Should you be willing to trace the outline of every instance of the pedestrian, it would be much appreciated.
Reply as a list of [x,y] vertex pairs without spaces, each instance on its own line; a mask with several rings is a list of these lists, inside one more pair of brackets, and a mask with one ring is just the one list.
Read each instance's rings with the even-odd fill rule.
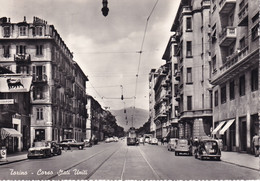
[[164,145],[164,140],[165,139],[161,138],[161,145]]
[[257,134],[256,132],[252,140],[252,145],[253,143],[255,157],[259,156],[259,140],[260,138]]

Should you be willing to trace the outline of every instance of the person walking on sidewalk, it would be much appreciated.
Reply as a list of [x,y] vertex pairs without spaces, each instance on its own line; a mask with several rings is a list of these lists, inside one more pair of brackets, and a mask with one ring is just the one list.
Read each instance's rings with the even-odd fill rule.
[[254,149],[254,153],[256,157],[259,155],[259,140],[260,138],[257,134],[256,132],[255,135],[252,140],[252,142]]

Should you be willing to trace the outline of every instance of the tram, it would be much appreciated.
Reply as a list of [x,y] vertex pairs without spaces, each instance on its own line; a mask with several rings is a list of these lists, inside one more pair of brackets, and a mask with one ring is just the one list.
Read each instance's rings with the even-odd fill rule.
[[137,138],[136,131],[134,127],[130,127],[128,132],[127,133],[127,145],[136,145],[137,143]]

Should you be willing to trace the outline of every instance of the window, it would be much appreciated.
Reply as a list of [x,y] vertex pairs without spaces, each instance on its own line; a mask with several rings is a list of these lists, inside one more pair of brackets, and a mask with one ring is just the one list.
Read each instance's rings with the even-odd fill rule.
[[240,96],[246,95],[245,94],[245,75],[244,75],[240,77],[239,80],[239,90]]
[[187,96],[187,110],[192,110],[192,96]]
[[37,114],[37,120],[43,120],[43,108],[36,108]]
[[187,78],[186,83],[192,83],[192,68],[187,68]]
[[254,69],[251,71],[251,91],[255,91],[258,90],[258,68]]
[[4,29],[4,37],[9,37],[10,35],[10,27],[9,26],[5,26]]
[[187,50],[186,55],[187,57],[191,57],[192,55],[192,42],[191,41],[187,41]]
[[9,58],[10,56],[10,46],[3,46],[4,52],[4,56],[5,58]]
[[217,92],[216,90],[214,94],[216,95],[214,95],[215,101],[215,106],[218,106],[218,89]]
[[33,69],[33,81],[38,81],[42,82],[43,81],[47,81],[46,71],[46,67],[44,66],[33,66],[32,69],[33,67],[32,71]]
[[20,74],[26,74],[24,75],[29,74],[29,67],[28,66],[20,65],[18,66],[17,67],[16,72]]
[[216,54],[212,59],[212,65],[213,73],[217,70],[216,67]]
[[36,129],[35,132],[35,141],[40,141],[45,140],[45,130],[43,129]]
[[246,43],[245,38],[244,36],[241,40],[240,38],[239,44],[240,42],[240,47],[241,51],[245,46],[246,48]]
[[251,31],[252,37],[252,41],[257,40],[259,35],[258,32],[259,25],[257,22],[257,25],[252,28]]
[[192,29],[192,24],[191,17],[187,17],[186,20],[186,31],[191,31]]
[[225,84],[222,88],[221,86],[221,103],[223,103],[221,104],[226,103],[226,86]]
[[44,94],[44,87],[40,86],[41,87],[34,87],[33,92],[33,99],[35,100],[44,99],[43,92]]
[[236,99],[235,98],[235,85],[234,81],[235,80],[231,81],[229,85],[231,85],[228,87],[230,87],[229,91],[230,95],[230,100]]
[[19,28],[20,36],[25,36],[26,34],[26,27],[24,26],[22,26]]
[[26,46],[20,45],[21,46],[16,46],[16,54],[22,54],[22,55],[26,54]]
[[43,51],[42,52],[43,49],[43,45],[36,45],[36,55],[43,55],[43,52],[42,54]]
[[43,36],[42,35],[42,27],[41,26],[37,26],[36,28],[35,26],[35,35]]

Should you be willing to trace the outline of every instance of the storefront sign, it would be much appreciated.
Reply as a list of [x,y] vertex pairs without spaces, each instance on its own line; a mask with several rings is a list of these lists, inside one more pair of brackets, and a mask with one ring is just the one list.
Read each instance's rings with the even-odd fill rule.
[[2,77],[0,77],[0,92],[29,92],[31,86],[32,78],[31,76],[10,75],[6,75]]
[[0,99],[0,104],[14,104],[14,99]]

